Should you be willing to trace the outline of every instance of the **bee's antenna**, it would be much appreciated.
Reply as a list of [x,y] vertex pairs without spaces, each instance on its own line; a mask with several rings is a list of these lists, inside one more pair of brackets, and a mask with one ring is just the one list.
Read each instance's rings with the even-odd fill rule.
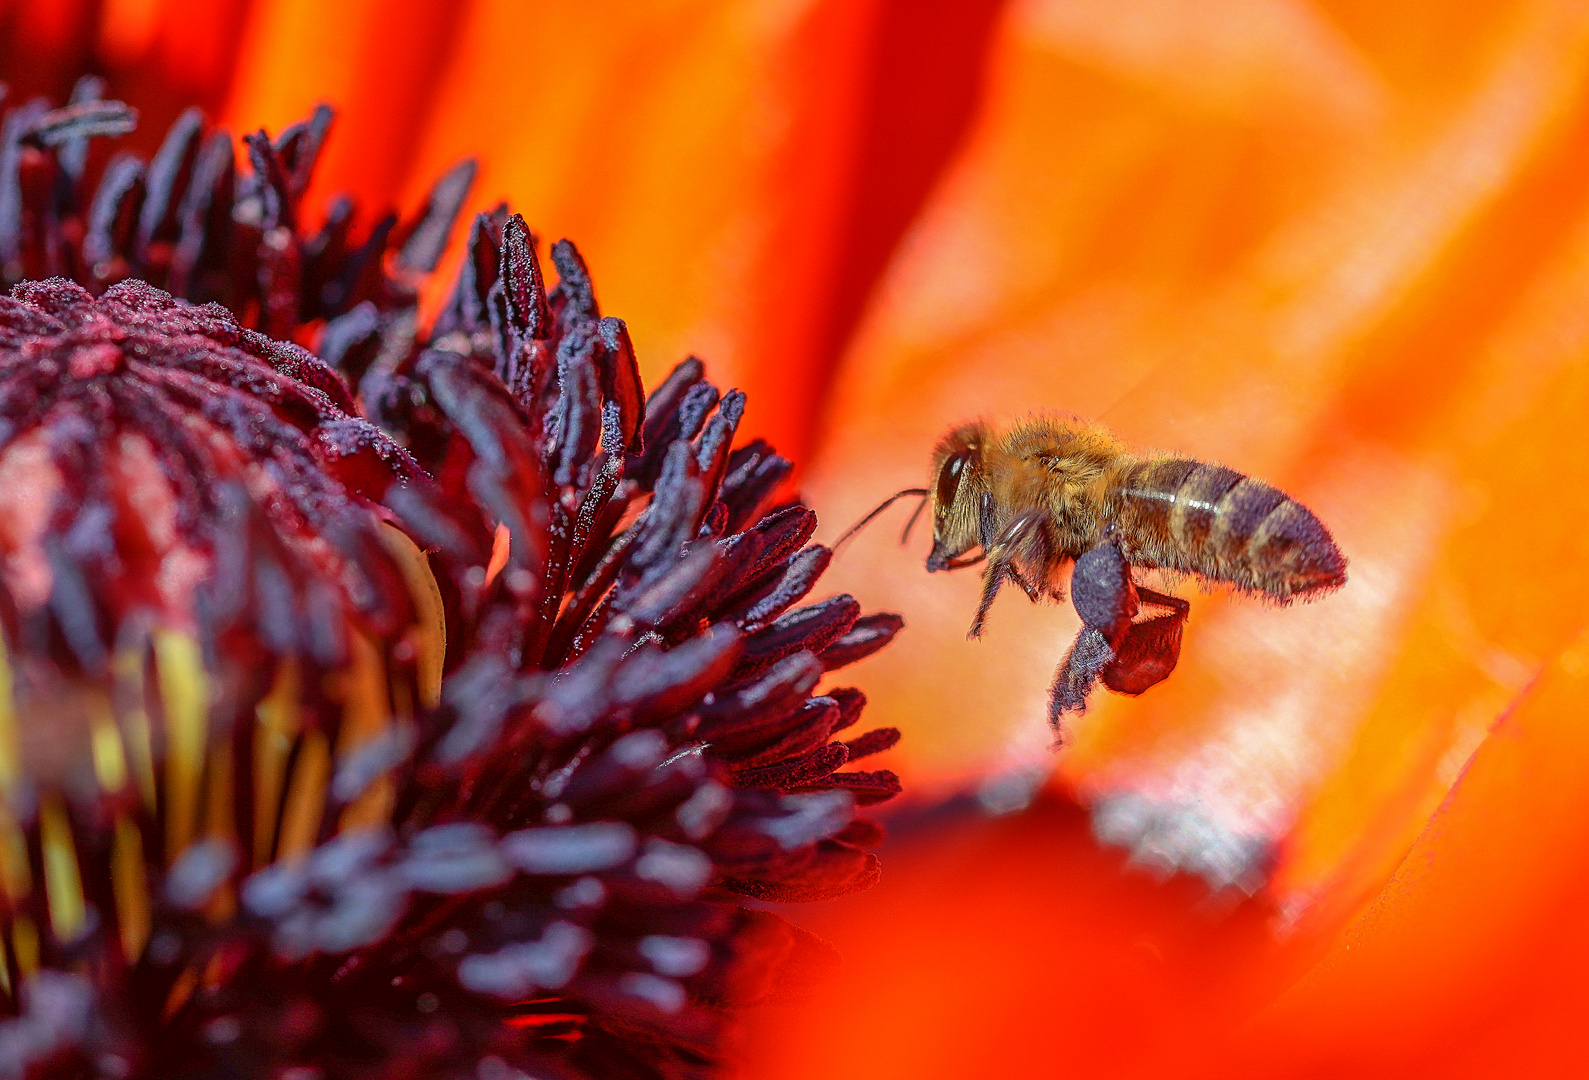
[[901,545],[908,543],[909,536],[915,524],[921,515],[927,504],[927,493],[925,489],[914,489],[920,492],[921,497],[920,501],[907,522],[901,535]]
[[[899,499],[908,496],[920,496],[923,500],[910,519],[912,525],[925,505],[928,490],[920,488],[912,488],[900,491],[886,499],[869,513],[843,533],[832,546],[831,551],[835,554],[842,545]],[[909,530],[909,525],[907,525],[907,535]]]

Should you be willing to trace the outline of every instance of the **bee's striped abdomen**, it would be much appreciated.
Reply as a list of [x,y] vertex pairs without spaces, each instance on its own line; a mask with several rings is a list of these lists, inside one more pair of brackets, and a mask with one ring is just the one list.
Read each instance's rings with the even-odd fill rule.
[[1151,459],[1137,463],[1122,473],[1112,492],[1111,507],[1129,557],[1136,561],[1221,581],[1283,601],[1339,586],[1345,579],[1345,561],[1326,528],[1307,508],[1266,483],[1223,467],[1187,459]]

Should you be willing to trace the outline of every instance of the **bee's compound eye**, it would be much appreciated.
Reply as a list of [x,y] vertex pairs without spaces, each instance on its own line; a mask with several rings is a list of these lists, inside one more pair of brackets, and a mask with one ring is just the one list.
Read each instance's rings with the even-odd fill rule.
[[961,475],[965,467],[975,454],[974,450],[969,448],[958,451],[947,459],[941,468],[937,483],[936,496],[937,507],[941,510],[947,510],[954,500],[957,493]]

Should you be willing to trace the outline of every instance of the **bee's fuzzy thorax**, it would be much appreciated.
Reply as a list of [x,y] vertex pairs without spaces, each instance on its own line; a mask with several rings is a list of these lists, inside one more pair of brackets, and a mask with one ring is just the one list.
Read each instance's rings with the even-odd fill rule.
[[[1019,422],[991,441],[985,465],[995,504],[1011,513],[1046,512],[1050,517],[1048,550],[1071,559],[1096,544],[1102,527],[1101,514],[1106,491],[1120,468],[1133,459],[1126,450],[1104,427],[1079,421],[1036,416]],[[1047,567],[1041,577],[1050,577]]]

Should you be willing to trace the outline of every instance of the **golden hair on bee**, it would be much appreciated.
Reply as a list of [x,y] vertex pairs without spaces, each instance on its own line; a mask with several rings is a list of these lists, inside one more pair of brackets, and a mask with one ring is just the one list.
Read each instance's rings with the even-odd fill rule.
[[1033,599],[1064,600],[1065,570],[1070,569],[1070,598],[1083,620],[1083,631],[1061,664],[1051,691],[1050,720],[1057,725],[1062,712],[1081,709],[1095,680],[1122,693],[1139,693],[1167,676],[1177,661],[1188,601],[1149,589],[1135,580],[1134,570],[1158,570],[1227,586],[1281,605],[1314,599],[1345,584],[1346,562],[1325,525],[1305,506],[1262,481],[1222,466],[1170,454],[1132,452],[1102,426],[1073,419],[1034,416],[1001,429],[980,421],[952,429],[934,449],[929,489],[934,536],[927,571],[953,570],[985,562],[982,594],[969,634],[976,638],[1004,581],[1014,581]]

